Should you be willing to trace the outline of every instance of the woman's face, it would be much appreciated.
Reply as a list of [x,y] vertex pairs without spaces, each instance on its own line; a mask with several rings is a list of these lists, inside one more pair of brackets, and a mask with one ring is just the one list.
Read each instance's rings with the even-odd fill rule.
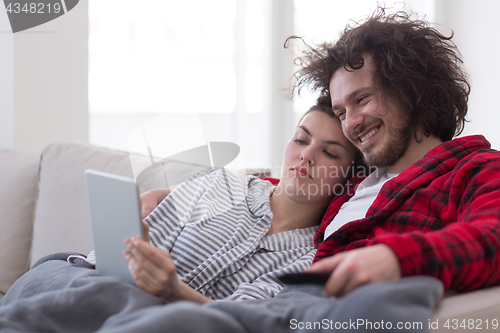
[[334,194],[340,195],[345,181],[351,171],[352,163],[355,157],[355,147],[347,140],[342,131],[340,121],[320,111],[311,111],[300,122],[285,149],[282,170],[282,176],[279,184],[280,190],[285,191],[285,194],[309,201],[320,202],[328,202]]

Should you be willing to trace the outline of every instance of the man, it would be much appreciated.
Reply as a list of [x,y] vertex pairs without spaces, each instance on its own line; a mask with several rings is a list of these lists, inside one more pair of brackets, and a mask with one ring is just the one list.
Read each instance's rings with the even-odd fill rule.
[[460,68],[461,61],[450,39],[442,35],[422,21],[412,21],[403,13],[384,17],[383,12],[361,25],[344,33],[334,46],[324,45],[308,54],[309,64],[299,72],[299,86],[312,81],[316,89],[331,95],[333,110],[341,120],[344,133],[362,152],[368,164],[379,168],[364,181],[366,193],[357,194],[342,207],[332,223],[321,228],[317,236],[318,243],[325,237],[311,271],[333,272],[325,288],[327,295],[342,295],[363,284],[397,279],[402,276],[429,275],[441,279],[446,289],[468,290],[499,284],[500,236],[499,194],[500,156],[482,136],[474,136],[451,140],[454,135],[462,131],[466,116],[469,87],[465,73]]
[[308,272],[328,272],[330,276],[324,288],[326,296],[344,296],[340,298],[321,297],[321,287],[310,285],[295,291],[286,288],[273,300],[238,303],[221,301],[199,308],[185,308],[169,315],[170,325],[181,327],[182,312],[196,317],[207,332],[216,325],[225,325],[228,331],[276,332],[291,329],[332,329],[331,325],[316,327],[315,323],[328,324],[320,319],[328,319],[344,330],[370,331],[377,328],[344,326],[350,319],[380,320],[389,321],[395,330],[395,321],[421,321],[425,324],[412,330],[427,331],[427,320],[442,293],[442,289],[470,290],[500,284],[500,156],[482,136],[471,136],[452,140],[453,136],[460,134],[464,126],[470,87],[454,44],[425,22],[412,20],[404,13],[388,15],[380,8],[373,16],[358,26],[345,30],[336,44],[324,44],[308,51],[300,58],[303,69],[298,72],[298,90],[309,84],[323,96],[330,95],[333,109],[341,120],[344,133],[362,152],[368,164],[378,168],[363,181],[352,198],[342,197],[332,203],[316,235],[318,250],[315,262]]

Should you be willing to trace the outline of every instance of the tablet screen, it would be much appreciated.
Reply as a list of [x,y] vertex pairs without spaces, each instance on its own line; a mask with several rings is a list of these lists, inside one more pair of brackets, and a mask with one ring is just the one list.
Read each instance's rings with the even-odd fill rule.
[[140,213],[139,193],[135,182],[129,178],[93,170],[86,170],[85,172],[94,246],[96,258],[96,267],[98,275],[119,277],[128,281],[134,282],[128,268],[128,263],[122,254],[125,249],[124,240],[129,237],[138,236],[143,238],[144,233]]

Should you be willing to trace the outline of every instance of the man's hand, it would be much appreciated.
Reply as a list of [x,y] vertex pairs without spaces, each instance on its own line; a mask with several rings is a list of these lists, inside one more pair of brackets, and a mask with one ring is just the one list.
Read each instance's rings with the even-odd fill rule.
[[396,280],[401,277],[401,271],[398,259],[390,247],[381,244],[348,251],[320,260],[305,272],[332,272],[325,286],[324,291],[327,296],[341,296],[362,285],[370,283]]
[[146,192],[140,195],[141,217],[143,219],[149,215],[158,205],[164,198],[170,194],[170,189],[154,189]]

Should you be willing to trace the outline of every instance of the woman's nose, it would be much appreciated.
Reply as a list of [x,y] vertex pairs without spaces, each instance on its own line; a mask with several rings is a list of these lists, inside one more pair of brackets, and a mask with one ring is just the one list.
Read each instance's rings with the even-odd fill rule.
[[311,166],[314,165],[315,161],[314,154],[311,150],[312,149],[305,149],[307,150],[303,151],[300,157],[301,161],[302,162]]

